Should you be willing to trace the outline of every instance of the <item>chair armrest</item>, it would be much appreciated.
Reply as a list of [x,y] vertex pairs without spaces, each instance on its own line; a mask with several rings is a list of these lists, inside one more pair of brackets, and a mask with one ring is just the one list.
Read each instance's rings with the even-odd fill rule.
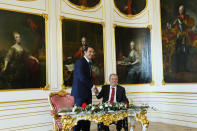
[[60,115],[58,115],[58,113],[56,111],[52,110],[50,110],[50,115],[54,118],[56,119],[60,117]]

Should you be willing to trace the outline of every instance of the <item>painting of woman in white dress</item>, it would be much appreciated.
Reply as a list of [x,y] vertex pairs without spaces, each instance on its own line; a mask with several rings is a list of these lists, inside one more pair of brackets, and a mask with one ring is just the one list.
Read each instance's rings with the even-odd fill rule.
[[136,84],[151,83],[152,79],[152,74],[151,57],[151,53],[150,34],[150,30],[147,28],[130,28],[116,27],[115,31],[116,43],[116,54],[117,72],[119,75],[119,83],[122,84]]

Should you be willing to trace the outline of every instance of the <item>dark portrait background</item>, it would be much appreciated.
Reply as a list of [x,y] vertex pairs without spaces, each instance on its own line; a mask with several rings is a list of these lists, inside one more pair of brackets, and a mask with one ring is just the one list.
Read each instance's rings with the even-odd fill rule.
[[69,0],[70,2],[79,6],[92,7],[96,6],[100,1],[101,0]]
[[62,24],[62,28],[63,54],[63,71],[64,85],[67,86],[72,86],[73,72],[75,61],[83,56],[82,45],[81,41],[82,37],[86,37],[86,44],[94,47],[95,51],[95,55],[93,59],[92,66],[93,76],[95,84],[99,85],[104,84],[104,63],[103,44],[103,29],[102,25],[78,21],[68,20],[63,20]]
[[[161,0],[161,14],[162,36],[163,57],[164,77],[164,81],[167,83],[184,83],[197,82],[197,60],[196,62],[197,56],[197,7],[196,9],[197,1],[195,0]],[[182,9],[183,7],[183,15],[179,14]]]
[[[43,17],[34,15],[0,10],[0,68],[0,89],[7,89],[38,88],[46,86],[46,66],[45,43],[45,20]],[[20,45],[23,50],[19,53],[15,50],[10,53],[12,46],[16,43],[12,32],[19,32],[21,40]],[[2,70],[4,66],[5,60],[9,55],[9,59],[7,67],[5,71]]]
[[128,15],[128,14],[131,15],[135,15],[139,13],[143,10],[145,9],[147,2],[146,4],[146,0],[114,0],[116,6],[120,11],[121,12]]
[[[122,84],[136,84],[147,83],[151,83],[152,79],[152,74],[151,55],[151,47],[150,34],[150,30],[147,28],[129,28],[117,27],[115,28],[116,46],[116,54],[117,72],[119,76],[119,83]],[[135,44],[132,54],[134,51],[133,57],[130,57],[131,50],[130,47],[130,43],[132,40]],[[132,65],[128,65],[129,62],[136,62],[134,61],[138,59],[139,60],[136,64]]]

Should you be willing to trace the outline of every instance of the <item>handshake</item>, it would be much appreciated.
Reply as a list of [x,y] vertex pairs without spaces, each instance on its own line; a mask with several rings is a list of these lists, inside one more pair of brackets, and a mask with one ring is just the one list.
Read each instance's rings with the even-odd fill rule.
[[98,88],[94,85],[93,86],[92,91],[97,95],[99,92]]

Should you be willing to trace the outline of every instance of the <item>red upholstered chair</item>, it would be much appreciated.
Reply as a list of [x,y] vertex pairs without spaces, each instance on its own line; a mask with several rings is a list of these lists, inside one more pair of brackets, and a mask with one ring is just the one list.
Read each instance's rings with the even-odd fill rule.
[[72,109],[72,108],[74,105],[74,99],[71,95],[70,97],[70,93],[67,93],[63,90],[58,91],[60,92],[50,93],[49,97],[49,101],[52,109],[51,112],[50,112],[53,117],[54,125],[54,129],[55,131],[59,131],[62,130],[62,125],[60,116],[58,115],[58,111],[62,110],[71,109]]

